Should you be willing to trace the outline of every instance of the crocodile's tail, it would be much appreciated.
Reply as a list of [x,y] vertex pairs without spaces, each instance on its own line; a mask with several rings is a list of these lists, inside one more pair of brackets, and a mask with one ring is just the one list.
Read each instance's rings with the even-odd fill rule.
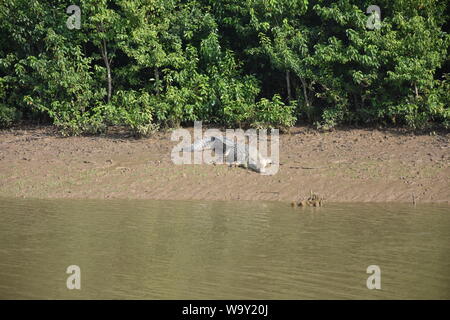
[[205,138],[196,140],[192,145],[185,147],[182,148],[182,151],[187,152],[203,151],[204,150],[212,149],[216,141],[216,137],[207,137]]

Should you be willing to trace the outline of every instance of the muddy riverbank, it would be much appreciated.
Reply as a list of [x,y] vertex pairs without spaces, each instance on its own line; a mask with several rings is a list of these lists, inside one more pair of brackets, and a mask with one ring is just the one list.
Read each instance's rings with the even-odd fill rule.
[[96,199],[111,198],[126,199],[191,200],[256,200],[289,201],[308,196],[311,190],[331,202],[412,202],[413,196],[416,202],[450,203],[450,133],[416,134],[399,130],[348,129],[329,132],[320,132],[304,127],[293,128],[290,133],[280,135],[280,170],[275,176],[266,176],[241,168],[231,168],[225,165],[174,165],[171,160],[171,150],[177,143],[170,140],[171,132],[162,132],[146,139],[135,139],[117,130],[103,136],[60,137],[52,127],[31,127],[0,131],[0,197],[51,198],[83,198]]

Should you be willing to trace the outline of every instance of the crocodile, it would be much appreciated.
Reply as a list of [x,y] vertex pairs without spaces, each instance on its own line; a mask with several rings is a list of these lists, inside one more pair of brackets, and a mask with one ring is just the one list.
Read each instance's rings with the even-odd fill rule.
[[255,152],[250,152],[249,145],[236,142],[224,137],[216,136],[212,136],[196,140],[192,145],[182,148],[182,151],[187,152],[195,152],[209,150],[220,150],[224,151],[224,161],[231,166],[236,166],[250,169],[259,173],[265,173],[266,169],[273,161],[269,158],[263,157],[260,153],[255,150]]

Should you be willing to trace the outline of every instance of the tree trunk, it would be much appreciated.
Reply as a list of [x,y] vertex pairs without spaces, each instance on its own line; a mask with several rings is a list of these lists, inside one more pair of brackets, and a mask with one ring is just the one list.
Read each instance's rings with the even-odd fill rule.
[[291,90],[290,76],[290,72],[288,69],[286,72],[286,84],[287,88],[288,102],[290,104],[292,99]]
[[103,40],[103,46],[101,49],[102,56],[107,70],[107,83],[108,87],[107,94],[107,103],[109,104],[111,100],[112,92],[112,81],[111,68],[110,61],[108,57],[106,42],[107,41]]
[[357,94],[355,93],[353,94],[354,102],[354,110],[357,110],[358,109],[358,105]]
[[307,84],[304,78],[300,77],[300,79],[302,83],[303,90],[305,101],[306,104],[309,109],[310,105],[307,91]]
[[160,79],[159,71],[157,67],[155,67],[154,72],[155,72],[155,76],[156,90],[156,95],[159,95],[160,93],[159,83]]

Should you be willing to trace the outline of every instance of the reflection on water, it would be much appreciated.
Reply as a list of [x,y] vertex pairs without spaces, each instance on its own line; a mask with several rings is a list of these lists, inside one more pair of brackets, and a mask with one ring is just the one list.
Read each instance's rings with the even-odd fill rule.
[[[422,206],[365,204],[339,205],[330,204],[322,208],[293,209],[285,203],[233,202],[185,202],[120,200],[116,201],[34,200],[0,199],[0,298],[86,299],[90,298],[123,299],[365,299],[429,298],[450,299],[450,211],[447,205],[430,205]],[[66,285],[66,267],[74,264],[81,267],[81,290],[67,290]],[[366,285],[368,265],[380,265],[382,290],[368,290]]]

